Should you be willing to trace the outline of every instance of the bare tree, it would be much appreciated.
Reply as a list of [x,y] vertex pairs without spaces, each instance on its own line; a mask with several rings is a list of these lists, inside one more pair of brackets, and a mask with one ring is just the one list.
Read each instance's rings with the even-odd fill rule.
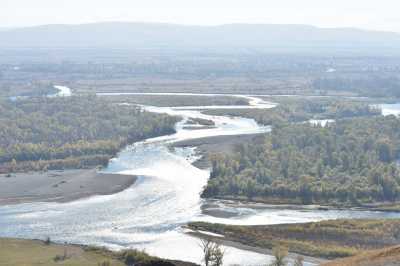
[[222,266],[223,262],[223,258],[225,254],[225,250],[222,249],[220,245],[216,243],[214,246],[213,251],[212,262],[213,260],[213,266]]
[[200,243],[200,247],[202,248],[203,254],[203,261],[205,265],[206,266],[222,266],[223,262],[223,259],[225,252],[218,243],[216,243],[208,239],[202,239]]
[[205,239],[201,239],[200,246],[202,248],[203,254],[203,260],[205,264],[205,266],[210,266],[212,254],[212,249],[213,243],[211,240]]

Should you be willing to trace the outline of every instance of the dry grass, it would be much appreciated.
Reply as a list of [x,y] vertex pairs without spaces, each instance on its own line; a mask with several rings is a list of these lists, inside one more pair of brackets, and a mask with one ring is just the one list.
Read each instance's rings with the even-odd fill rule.
[[70,266],[122,266],[128,264],[134,264],[138,266],[199,266],[189,262],[167,260],[151,256],[143,251],[133,250],[126,250],[119,252],[115,252],[102,248],[89,246],[69,245],[63,245],[37,240],[9,239],[4,238],[0,238],[0,266],[34,266],[38,265],[43,266],[63,265]]
[[[47,266],[57,265],[80,266],[97,266],[101,263],[105,262],[109,262],[111,266],[120,266],[125,265],[120,261],[95,250],[86,250],[80,246],[52,244],[46,245],[43,241],[33,240],[7,239],[0,239],[0,266],[7,266],[11,265],[26,266],[36,265]],[[58,261],[55,260],[56,257],[64,257],[66,257]]]
[[270,249],[274,246],[280,244],[288,247],[291,252],[299,253],[305,255],[331,259],[352,256],[366,250],[371,250],[388,247],[395,245],[400,244],[400,220],[396,219],[390,220],[362,220],[356,219],[348,220],[344,219],[300,224],[290,224],[258,226],[241,226],[213,224],[199,222],[189,224],[189,227],[195,230],[209,231],[215,233],[224,235],[226,239],[248,245],[263,248]]
[[400,265],[400,246],[396,246],[383,249],[363,252],[358,255],[349,258],[336,260],[324,264],[321,266],[394,266]]

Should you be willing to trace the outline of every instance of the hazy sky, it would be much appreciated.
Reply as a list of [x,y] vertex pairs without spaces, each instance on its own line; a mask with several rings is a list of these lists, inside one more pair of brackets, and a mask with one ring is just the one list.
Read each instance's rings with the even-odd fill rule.
[[166,22],[172,23],[210,25],[232,23],[271,23],[294,24],[310,24],[323,27],[354,27],[370,29],[395,31],[400,32],[400,0],[394,0],[139,0],[6,0],[0,0],[0,27],[9,27],[61,23],[66,24],[105,21]]

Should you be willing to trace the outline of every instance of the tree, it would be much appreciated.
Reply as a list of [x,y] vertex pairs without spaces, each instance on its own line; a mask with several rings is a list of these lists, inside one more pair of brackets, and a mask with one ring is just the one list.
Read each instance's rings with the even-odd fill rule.
[[200,247],[202,248],[203,254],[203,261],[205,264],[205,266],[210,266],[212,261],[212,257],[213,247],[214,243],[210,240],[206,239],[202,239],[200,243]]
[[10,172],[16,172],[17,170],[17,163],[15,159],[16,158],[13,158],[10,164]]
[[303,261],[304,263],[304,257],[303,257],[299,255],[298,255],[295,260],[293,266],[302,266],[304,265]]
[[300,190],[300,196],[302,200],[303,204],[311,204],[313,200],[313,196],[311,191],[310,184],[312,182],[313,178],[309,176],[303,176],[301,177]]
[[377,143],[377,147],[379,158],[381,161],[389,163],[392,159],[392,157],[393,151],[392,153],[391,147],[389,142],[385,140],[382,140]]
[[45,241],[44,242],[45,245],[50,245],[51,244],[51,240],[50,237],[47,237]]
[[212,257],[213,265],[214,266],[222,266],[223,264],[223,260],[225,253],[225,252],[218,243],[214,246],[213,255],[213,259]]
[[250,199],[252,199],[256,194],[256,182],[252,179],[249,178],[247,181],[246,188],[247,197]]
[[285,266],[287,265],[286,258],[288,254],[288,249],[285,247],[279,245],[275,247],[274,247],[273,251],[274,261],[270,266]]
[[205,265],[206,266],[222,266],[223,262],[223,259],[225,252],[218,243],[216,243],[208,239],[202,239],[200,243],[200,247],[202,248],[203,256],[203,261]]

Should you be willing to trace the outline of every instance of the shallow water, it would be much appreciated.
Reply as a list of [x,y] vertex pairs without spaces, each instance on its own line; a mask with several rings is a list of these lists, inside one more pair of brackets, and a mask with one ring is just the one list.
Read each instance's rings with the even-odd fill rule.
[[[200,111],[175,108],[143,106],[148,111],[182,116],[183,120],[176,125],[177,134],[155,138],[134,144],[121,151],[118,156],[111,161],[105,172],[132,174],[141,176],[137,182],[131,187],[117,194],[105,196],[97,196],[68,203],[33,203],[0,207],[0,236],[7,237],[38,238],[44,239],[48,236],[55,241],[104,246],[114,249],[131,248],[144,249],[151,254],[167,258],[201,262],[201,251],[198,240],[186,234],[181,227],[189,221],[203,221],[247,225],[307,222],[339,218],[400,218],[400,214],[349,210],[333,210],[327,211],[311,209],[297,210],[289,208],[276,208],[272,206],[238,204],[225,201],[205,201],[200,198],[200,194],[209,176],[209,170],[201,170],[193,166],[192,162],[196,159],[195,148],[177,148],[171,151],[167,144],[178,141],[213,136],[248,134],[268,132],[271,128],[259,125],[250,119],[203,115]],[[271,260],[271,256],[226,247],[225,265],[235,264],[246,265],[264,265]],[[216,128],[193,130],[184,129],[185,122],[191,117],[195,117],[214,120]],[[230,218],[213,217],[202,213],[201,206],[206,203],[211,206],[209,210],[228,213]],[[273,105],[253,98],[251,105],[270,109]]]
[[399,116],[400,114],[400,103],[395,103],[391,104],[381,104],[375,105],[382,109],[382,114],[385,116],[392,115]]
[[[56,93],[45,95],[43,95],[50,98],[57,97],[67,97],[72,96],[72,91],[69,87],[58,85],[54,85],[53,87],[58,90]],[[30,97],[28,96],[13,96],[8,98],[12,101],[16,101],[19,99],[27,99]]]
[[72,90],[68,87],[59,85],[55,85],[54,88],[55,88],[59,91],[57,93],[50,95],[47,96],[49,97],[68,97],[72,95]]

